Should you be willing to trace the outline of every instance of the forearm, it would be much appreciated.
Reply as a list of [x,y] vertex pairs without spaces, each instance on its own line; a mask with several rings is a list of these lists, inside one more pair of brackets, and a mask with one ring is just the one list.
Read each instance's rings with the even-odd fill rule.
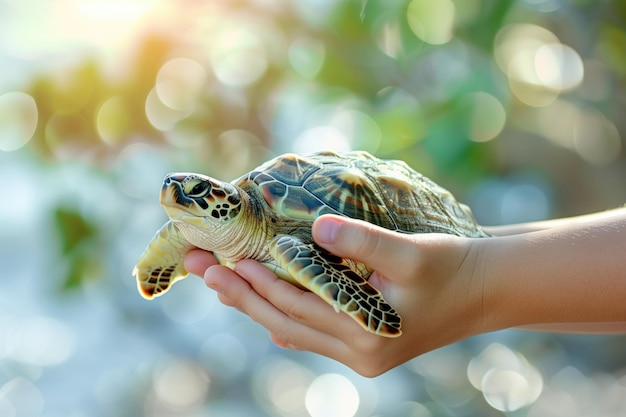
[[498,226],[485,226],[484,230],[488,233],[495,236],[507,236],[517,234],[526,233],[550,229],[556,227],[583,225],[603,219],[614,219],[626,216],[626,207],[606,211],[566,218],[515,224]]
[[560,323],[565,327],[571,327],[575,323],[613,323],[612,329],[626,321],[626,210],[620,210],[588,216],[583,220],[571,219],[546,230],[486,240],[482,248],[485,261],[485,308],[487,322],[494,328],[517,327],[553,329]]

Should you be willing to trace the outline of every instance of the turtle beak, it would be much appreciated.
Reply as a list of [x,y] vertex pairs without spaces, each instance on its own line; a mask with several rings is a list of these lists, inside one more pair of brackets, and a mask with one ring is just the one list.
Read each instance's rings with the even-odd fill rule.
[[193,202],[183,194],[182,182],[186,176],[184,175],[169,175],[165,177],[161,190],[160,197],[160,204],[163,206],[175,206],[180,205],[184,207],[189,207]]

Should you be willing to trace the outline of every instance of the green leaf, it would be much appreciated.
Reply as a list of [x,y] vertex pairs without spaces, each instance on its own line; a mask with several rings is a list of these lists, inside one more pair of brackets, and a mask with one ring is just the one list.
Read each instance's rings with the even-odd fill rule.
[[75,210],[59,207],[55,210],[54,216],[55,224],[61,240],[61,246],[63,255],[67,255],[74,251],[80,244],[93,238],[96,234],[96,227]]

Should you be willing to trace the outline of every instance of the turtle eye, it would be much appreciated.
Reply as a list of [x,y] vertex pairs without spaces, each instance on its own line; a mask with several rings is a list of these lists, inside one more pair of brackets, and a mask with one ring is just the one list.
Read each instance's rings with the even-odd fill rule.
[[193,198],[200,198],[205,196],[210,192],[211,188],[211,184],[205,181],[200,181],[192,187],[190,191],[186,193],[188,197]]

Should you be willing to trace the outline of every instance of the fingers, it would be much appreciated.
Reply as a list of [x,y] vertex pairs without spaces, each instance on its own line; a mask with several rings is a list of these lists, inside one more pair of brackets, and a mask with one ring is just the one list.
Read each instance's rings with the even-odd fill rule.
[[[345,350],[345,345],[333,333],[340,327],[353,327],[359,331],[363,331],[348,316],[336,313],[331,306],[312,293],[303,291],[277,277],[265,267],[255,261],[245,260],[237,263],[236,272],[221,266],[210,267],[205,274],[206,285],[220,293],[220,300],[226,304],[238,309],[269,330],[271,339],[279,346],[312,351],[330,357],[336,357]],[[338,321],[345,323],[340,326],[336,325]]]
[[388,365],[378,366],[371,355],[388,344],[397,345],[397,339],[388,339],[365,332],[351,317],[344,313],[338,313],[318,296],[310,292],[302,290],[291,284],[280,279],[267,268],[258,262],[251,260],[243,260],[237,263],[234,271],[217,263],[212,254],[200,250],[190,252],[185,261],[186,268],[194,274],[203,275],[207,286],[217,291],[221,302],[246,314],[269,331],[271,340],[279,346],[292,349],[307,350],[333,359],[345,364],[363,375],[373,376],[387,369]]
[[393,271],[397,269],[398,265],[415,258],[416,254],[412,245],[407,244],[407,236],[365,222],[344,217],[329,215],[325,215],[317,219],[313,225],[313,237],[317,243],[336,255],[362,262],[378,271]]
[[278,338],[279,337],[272,333],[270,333],[270,338],[274,344],[275,344],[280,347],[288,349],[292,349],[296,350],[299,349],[295,346],[290,345],[286,342]]
[[388,339],[366,332],[346,314],[335,312],[333,308],[311,292],[304,291],[280,279],[260,263],[250,260],[243,260],[236,264],[236,272],[222,265],[210,266],[204,274],[206,285],[217,291],[222,302],[248,315],[256,322],[268,329],[271,340],[280,347],[301,350],[307,350],[336,360],[346,365],[364,376],[376,376],[406,359],[393,350],[390,354],[379,354],[387,347],[399,346],[400,339]]
[[245,260],[237,264],[236,270],[243,278],[247,280],[258,294],[271,303],[286,315],[300,323],[332,334],[336,333],[337,325],[354,325],[354,329],[361,329],[351,318],[344,314],[338,313],[328,304],[315,294],[298,288],[291,284],[279,278],[265,267],[256,262]]
[[[192,250],[185,259],[185,266],[188,271],[199,276],[203,276],[207,286],[217,291],[221,302],[229,306],[237,308],[276,333],[282,334],[281,328],[286,322],[286,318],[308,325],[312,323],[327,323],[326,327],[332,330],[338,314],[333,309],[317,296],[309,292],[303,291],[288,283],[278,278],[264,266],[255,261],[245,260],[237,264],[237,272],[219,264],[211,253],[201,250]],[[351,321],[347,316],[343,319]]]
[[185,258],[184,263],[185,268],[189,272],[195,275],[202,277],[204,273],[209,267],[213,265],[217,265],[218,263],[214,256],[209,252],[199,249],[195,249],[190,251]]

